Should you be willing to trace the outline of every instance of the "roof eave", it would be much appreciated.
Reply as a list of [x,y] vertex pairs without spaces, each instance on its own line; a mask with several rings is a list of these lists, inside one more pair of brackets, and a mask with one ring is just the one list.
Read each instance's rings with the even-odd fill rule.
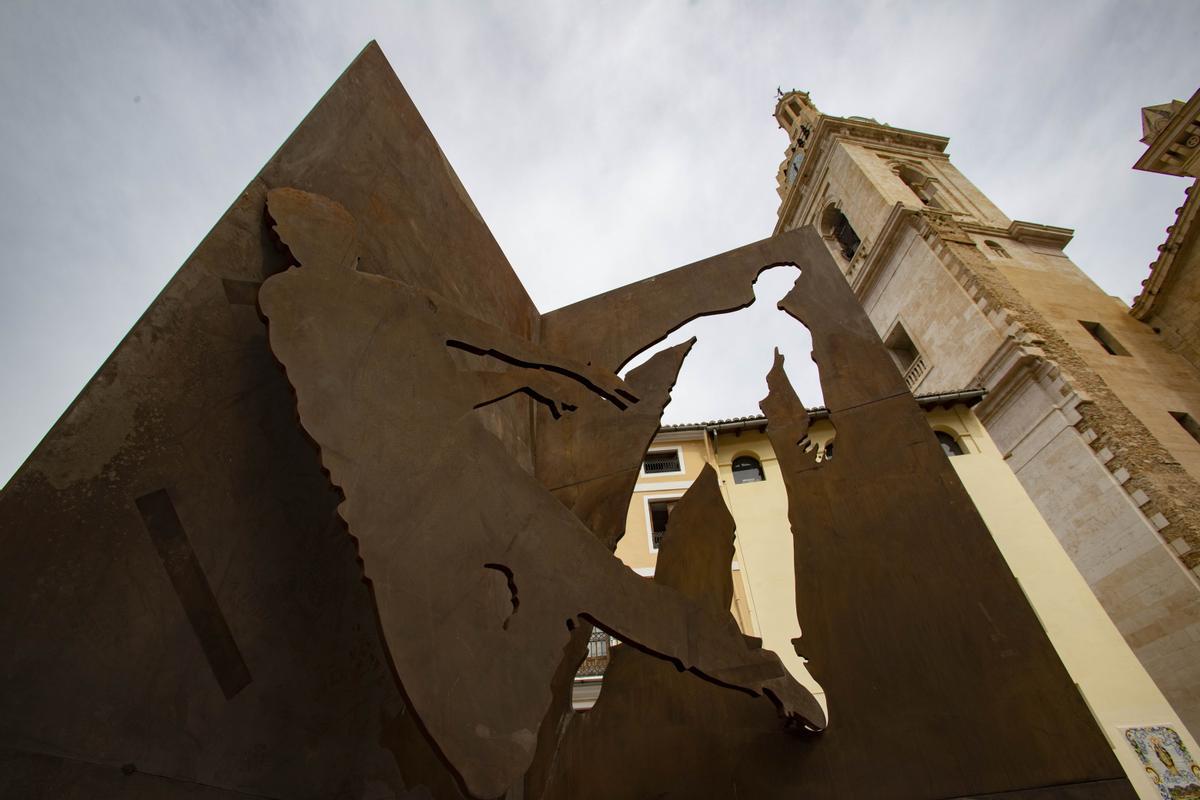
[[[768,419],[762,415],[754,415],[741,418],[694,423],[686,423],[661,426],[659,430],[663,432],[710,431],[723,432],[760,428],[765,429]],[[919,395],[915,398],[922,409],[929,410],[940,406],[963,405],[972,407],[980,402],[986,394],[986,390],[981,388],[968,389]],[[812,421],[829,418],[831,412],[823,406],[810,409],[806,409]]]

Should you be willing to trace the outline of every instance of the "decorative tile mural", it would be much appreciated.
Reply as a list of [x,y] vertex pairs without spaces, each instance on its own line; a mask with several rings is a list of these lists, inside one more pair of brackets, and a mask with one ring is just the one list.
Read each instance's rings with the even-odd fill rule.
[[1137,753],[1149,777],[1158,789],[1162,800],[1200,800],[1200,767],[1195,763],[1175,730],[1166,726],[1127,728],[1124,732],[1126,739]]

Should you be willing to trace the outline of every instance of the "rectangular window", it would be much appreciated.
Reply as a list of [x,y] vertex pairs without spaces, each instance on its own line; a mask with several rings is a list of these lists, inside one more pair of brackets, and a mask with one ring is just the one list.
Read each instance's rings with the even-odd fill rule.
[[671,449],[672,450],[651,451],[646,454],[642,467],[642,474],[647,475],[677,474],[683,472],[679,449]]
[[1098,322],[1080,320],[1079,323],[1108,354],[1118,356],[1129,356],[1130,354],[1108,330]]
[[1191,436],[1195,440],[1200,444],[1200,425],[1195,418],[1186,412],[1171,411],[1170,414]]
[[660,548],[663,538],[666,532],[669,516],[678,499],[673,499],[649,500],[648,505],[651,528],[651,535],[652,549],[656,550]]

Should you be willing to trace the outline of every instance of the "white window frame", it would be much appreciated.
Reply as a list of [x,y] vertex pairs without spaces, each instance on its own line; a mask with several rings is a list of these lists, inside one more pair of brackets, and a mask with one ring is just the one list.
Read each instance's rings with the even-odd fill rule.
[[649,552],[653,553],[657,553],[660,549],[654,546],[653,535],[653,525],[649,506],[652,501],[671,500],[678,502],[683,496],[684,492],[669,492],[644,495],[643,501],[646,535]]
[[[767,480],[766,472],[761,455],[757,452],[751,450],[747,451],[741,451],[729,460],[730,475],[730,479],[733,485],[744,485],[752,483],[765,483]],[[740,458],[751,458],[758,464],[759,470],[762,477],[757,480],[738,483],[734,471],[734,463]]]
[[657,453],[674,451],[677,455],[678,462],[680,467],[679,471],[648,473],[645,472],[645,457],[639,468],[639,475],[643,477],[654,478],[677,475],[682,475],[686,473],[686,467],[683,450],[682,446],[669,446],[652,446],[646,451],[646,455]]

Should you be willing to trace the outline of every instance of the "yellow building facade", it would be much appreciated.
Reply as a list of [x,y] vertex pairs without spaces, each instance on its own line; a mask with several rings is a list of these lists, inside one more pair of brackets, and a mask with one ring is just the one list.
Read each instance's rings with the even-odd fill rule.
[[[1125,641],[972,410],[984,395],[977,390],[919,397],[930,424],[1060,656],[1141,797],[1149,800],[1161,796],[1124,732],[1164,725],[1178,732],[1190,753],[1200,753],[1200,748]],[[732,567],[734,597],[731,612],[745,633],[763,638],[764,646],[778,653],[793,673],[810,687],[828,710],[832,725],[837,723],[837,698],[827,699],[791,643],[801,634],[796,611],[793,545],[785,486],[761,416],[730,421],[670,426],[662,429],[650,447],[627,513],[626,533],[615,552],[623,562],[648,579],[654,574],[658,544],[671,503],[681,497],[707,464],[717,470],[724,498],[737,526]],[[598,633],[598,644],[576,684],[575,705],[580,711],[589,708],[603,688],[602,670],[610,640]],[[823,411],[815,411],[809,437],[824,458],[837,458],[834,430]]]

